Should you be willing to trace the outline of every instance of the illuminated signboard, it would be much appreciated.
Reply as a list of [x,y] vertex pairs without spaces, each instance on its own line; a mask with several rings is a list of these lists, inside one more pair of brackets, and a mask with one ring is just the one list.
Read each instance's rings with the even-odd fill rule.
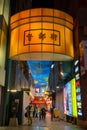
[[35,93],[40,93],[40,88],[35,88]]
[[68,113],[67,112],[67,109],[66,111],[67,107],[67,102],[66,98],[67,100],[66,93],[66,87],[64,87],[63,90],[63,94],[64,106],[64,114]]
[[80,93],[81,91],[82,90],[78,87],[76,90],[77,93]]
[[77,81],[76,84],[78,86],[80,86],[80,81]]
[[79,61],[75,66],[75,73],[76,87],[76,94],[77,108],[77,113],[78,117],[83,115],[82,112],[82,104],[81,93],[81,89],[80,84],[81,86],[80,82],[80,78],[79,65]]
[[42,93],[35,93],[35,97],[40,97],[45,95]]
[[72,92],[71,83],[69,82],[65,85],[66,87],[67,101],[66,99],[67,103],[67,108],[66,106],[67,113],[66,114],[70,116],[72,116]]
[[71,80],[72,88],[72,104],[73,116],[76,117],[77,117],[77,109],[76,96],[76,88],[75,79],[73,79]]
[[41,93],[45,93],[45,88],[44,87],[42,88],[41,86]]
[[81,94],[79,94],[75,97],[77,97],[77,101],[81,101]]
[[66,84],[64,90],[63,88],[63,93],[64,97],[63,95],[64,99],[64,114],[66,114],[70,116],[77,117],[77,104],[76,93],[76,89],[75,78],[73,79]]
[[78,65],[75,69],[75,73],[76,73],[80,70],[79,69]]
[[76,75],[76,80],[80,79],[79,73],[77,74]]
[[81,108],[82,105],[81,102],[78,102],[77,105],[78,108]]
[[44,88],[40,88],[36,87],[35,90],[35,96],[38,97],[44,96],[44,92],[46,90]]

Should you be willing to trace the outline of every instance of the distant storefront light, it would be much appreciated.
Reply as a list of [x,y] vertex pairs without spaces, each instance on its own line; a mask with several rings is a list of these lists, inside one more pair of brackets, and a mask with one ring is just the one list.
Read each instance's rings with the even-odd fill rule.
[[12,93],[16,93],[18,91],[14,89],[9,90],[9,88],[7,91]]

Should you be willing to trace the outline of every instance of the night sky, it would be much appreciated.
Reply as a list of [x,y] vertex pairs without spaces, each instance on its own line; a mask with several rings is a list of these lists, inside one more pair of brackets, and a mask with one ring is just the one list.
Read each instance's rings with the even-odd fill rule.
[[75,12],[76,14],[77,4],[77,0],[11,0],[10,4],[11,2],[11,15],[15,14],[16,13],[27,9],[34,8],[42,8],[40,7],[47,8],[53,8],[58,9],[62,11],[66,11],[65,12],[70,14],[73,15],[74,15]]

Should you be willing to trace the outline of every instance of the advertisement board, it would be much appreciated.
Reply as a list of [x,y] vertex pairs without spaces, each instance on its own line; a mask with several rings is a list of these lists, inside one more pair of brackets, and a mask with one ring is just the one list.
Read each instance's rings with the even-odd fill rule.
[[[65,86],[63,90],[63,94],[64,96],[63,95],[64,99],[64,114],[75,117],[77,117],[77,105],[76,92],[76,85],[75,78],[74,78],[71,80],[66,84],[65,85]],[[79,105],[79,104],[78,103],[78,105]]]
[[67,96],[66,91],[66,87],[64,87],[63,90],[63,94],[64,106],[64,114],[68,113],[67,112],[67,100],[66,102]]
[[72,87],[70,82],[69,82],[65,85],[66,87],[66,95],[67,99],[66,97],[67,104],[66,109],[67,112],[65,113],[70,116],[72,116]]
[[72,106],[73,116],[76,117],[77,117],[77,109],[76,96],[76,87],[75,78],[71,80],[72,90]]
[[[81,70],[81,75],[85,74],[84,72],[86,72],[86,71],[83,72],[82,70],[84,69],[82,69],[83,68],[82,65],[83,65],[83,62],[81,61],[81,59],[84,59],[81,57],[80,62],[79,62],[79,59],[78,62],[76,60],[75,63],[77,63],[77,64],[75,64],[76,103],[77,102],[77,115],[78,115],[78,117],[82,117],[83,116],[83,113],[82,113],[82,97],[81,96],[80,70]],[[81,53],[80,56],[83,56],[83,51],[82,50],[80,50],[80,52]],[[81,44],[80,46],[82,47],[83,45]],[[80,65],[80,69],[79,69],[79,65]],[[82,49],[81,47],[80,49]],[[78,68],[78,69],[77,69]],[[77,71],[76,71],[77,70]]]

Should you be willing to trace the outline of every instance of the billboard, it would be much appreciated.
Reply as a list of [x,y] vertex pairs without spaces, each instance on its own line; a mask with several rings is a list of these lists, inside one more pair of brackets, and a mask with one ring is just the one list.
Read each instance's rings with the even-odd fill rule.
[[63,89],[63,94],[64,106],[64,114],[67,114],[67,102],[66,98],[67,100],[66,88],[65,86]]
[[72,90],[71,83],[69,82],[65,85],[66,87],[66,104],[67,102],[66,109],[66,114],[70,116],[72,116]]
[[76,87],[75,78],[74,78],[71,80],[66,84],[65,85],[64,89],[63,90],[63,94],[64,96],[63,95],[64,99],[64,114],[75,117],[77,117],[77,106],[76,93]]
[[76,117],[77,117],[77,107],[76,94],[76,87],[75,78],[71,80],[72,90],[72,108],[73,116]]
[[[83,57],[82,59],[83,55],[83,50],[84,49],[80,48],[80,61],[79,63],[79,59],[78,62],[76,61],[74,62],[78,64],[75,64],[75,68],[74,66],[75,70],[75,80],[76,84],[75,82],[76,86],[76,95],[77,109],[77,113],[78,117],[82,117],[83,116],[82,109],[82,103],[81,90],[80,76],[80,69],[81,71],[81,75],[84,75],[86,71],[82,71],[85,69],[82,69],[84,64],[83,63]],[[81,47],[83,47],[82,43],[80,46]],[[79,65],[80,63],[80,68],[79,69]],[[81,51],[81,49],[82,49],[82,50]],[[77,70],[77,68],[78,68],[78,69]]]

